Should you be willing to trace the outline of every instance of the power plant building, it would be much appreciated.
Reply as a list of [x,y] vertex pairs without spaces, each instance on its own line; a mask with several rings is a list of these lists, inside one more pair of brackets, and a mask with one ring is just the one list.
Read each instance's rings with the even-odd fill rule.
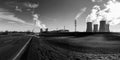
[[110,25],[108,24],[106,24],[106,32],[110,32],[110,28],[109,30]]
[[[100,26],[98,28],[98,24],[96,24],[92,25],[92,22],[87,22],[87,27],[86,32],[110,32],[109,26],[110,25],[105,23],[107,22],[103,20],[101,21],[100,22]],[[92,26],[93,26],[93,27],[92,28]],[[92,31],[92,29],[93,29],[93,30]]]
[[93,32],[98,32],[98,24],[94,24]]
[[87,22],[87,28],[86,32],[92,32],[92,22]]
[[106,32],[106,21],[100,21],[100,25],[99,32]]

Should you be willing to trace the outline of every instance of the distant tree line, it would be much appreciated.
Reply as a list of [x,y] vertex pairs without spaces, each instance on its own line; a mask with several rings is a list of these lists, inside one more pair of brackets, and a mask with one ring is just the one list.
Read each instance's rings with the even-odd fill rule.
[[9,31],[5,30],[7,31],[2,31],[1,30],[0,35],[4,35],[15,34],[33,34],[35,33],[28,30],[29,31]]

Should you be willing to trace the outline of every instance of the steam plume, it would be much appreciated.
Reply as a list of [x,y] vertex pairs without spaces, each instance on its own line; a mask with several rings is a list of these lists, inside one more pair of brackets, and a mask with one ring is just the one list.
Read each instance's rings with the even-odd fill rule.
[[40,28],[46,29],[47,28],[45,24],[42,24],[40,20],[39,21],[39,17],[38,14],[34,14],[33,17],[34,17],[33,20],[35,21],[35,25],[39,27]]
[[[34,10],[32,11],[31,12],[33,16],[33,20],[35,21],[35,26],[40,27],[38,28],[42,29],[40,28],[45,29],[47,28],[45,24],[44,23],[43,25],[39,19],[39,15],[37,13],[36,15],[34,9],[40,6],[39,5],[39,4],[28,3],[24,3],[24,7],[25,6],[29,8],[32,8]],[[34,29],[33,28],[33,30],[34,30]]]
[[22,12],[22,9],[19,8],[19,6],[16,6],[15,10],[21,12]]
[[100,10],[100,6],[96,5],[95,5],[92,10],[90,14],[87,16],[86,21],[89,22],[98,22],[97,20],[98,16],[97,18],[98,14],[99,10]]
[[105,5],[104,3],[105,8],[103,9],[99,8],[101,7],[99,6],[98,5],[93,7],[91,14],[88,15],[86,19],[88,23],[89,22],[93,22],[96,23],[102,21],[100,20],[104,20],[108,23],[106,24],[115,25],[120,23],[120,13],[119,15],[120,11],[120,2],[116,0],[108,0],[108,1]]
[[33,17],[34,17],[33,20],[35,21],[35,25],[39,27],[40,28],[42,28],[41,23],[39,20],[38,14],[34,14]]
[[47,28],[45,24],[42,24],[43,29],[46,29]]

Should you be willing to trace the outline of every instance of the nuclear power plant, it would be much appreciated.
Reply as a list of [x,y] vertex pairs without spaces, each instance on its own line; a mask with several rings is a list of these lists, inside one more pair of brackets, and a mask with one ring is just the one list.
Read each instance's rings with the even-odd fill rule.
[[100,32],[106,32],[106,21],[100,21],[99,33]]
[[103,20],[99,22],[101,23],[100,24],[98,28],[98,24],[94,24],[91,22],[87,22],[87,27],[86,32],[110,32],[109,28],[109,24],[105,23],[107,22]]
[[110,32],[110,28],[109,30],[110,25],[108,24],[106,24],[106,32]]
[[92,32],[92,22],[87,22],[87,27],[86,32]]
[[94,24],[94,27],[93,32],[98,32],[98,24]]
[[[98,23],[100,24],[94,24],[93,22],[89,22],[85,23],[87,24],[86,27],[87,25],[86,29],[86,32],[110,32],[110,28],[109,30],[110,25],[104,20],[102,20]],[[44,29],[43,29],[41,27],[40,32],[51,32],[47,30],[49,29],[48,28]],[[77,30],[77,21],[75,19],[74,23],[75,25],[74,24],[75,29],[75,33]],[[64,29],[61,31],[65,31],[66,30],[64,25]]]

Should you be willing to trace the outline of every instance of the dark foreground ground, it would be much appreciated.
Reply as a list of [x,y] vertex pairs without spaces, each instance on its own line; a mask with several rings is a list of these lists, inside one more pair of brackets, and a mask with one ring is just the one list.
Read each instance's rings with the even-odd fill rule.
[[[22,54],[19,58],[19,60],[120,60],[120,34],[116,33],[79,33],[75,34],[75,33],[70,34],[66,33],[65,34],[61,33],[59,34],[53,33],[55,34],[48,33],[50,34],[45,33],[43,35],[42,33],[40,37],[33,36],[32,40],[31,41],[26,48]],[[8,60],[12,59],[26,42],[32,36],[16,36],[8,37],[2,36],[0,42],[0,60]]]
[[[44,48],[40,48],[44,51],[47,51],[45,52],[41,52],[45,54],[44,56],[48,56],[46,57],[50,59],[51,57],[52,59],[50,60],[120,60],[120,35],[117,33],[91,33],[93,34],[81,33],[82,34],[77,33],[76,35],[72,36],[73,35],[69,36],[53,37],[46,35],[48,37],[43,37],[39,38],[42,40],[40,40],[41,42],[40,41],[41,45],[40,46]],[[50,51],[51,53],[51,54],[49,53]],[[45,57],[44,58],[45,60]],[[56,58],[57,57],[59,58]]]
[[28,40],[30,37],[28,36],[21,35],[17,36],[7,35],[0,35],[0,60],[11,60],[18,52]]

